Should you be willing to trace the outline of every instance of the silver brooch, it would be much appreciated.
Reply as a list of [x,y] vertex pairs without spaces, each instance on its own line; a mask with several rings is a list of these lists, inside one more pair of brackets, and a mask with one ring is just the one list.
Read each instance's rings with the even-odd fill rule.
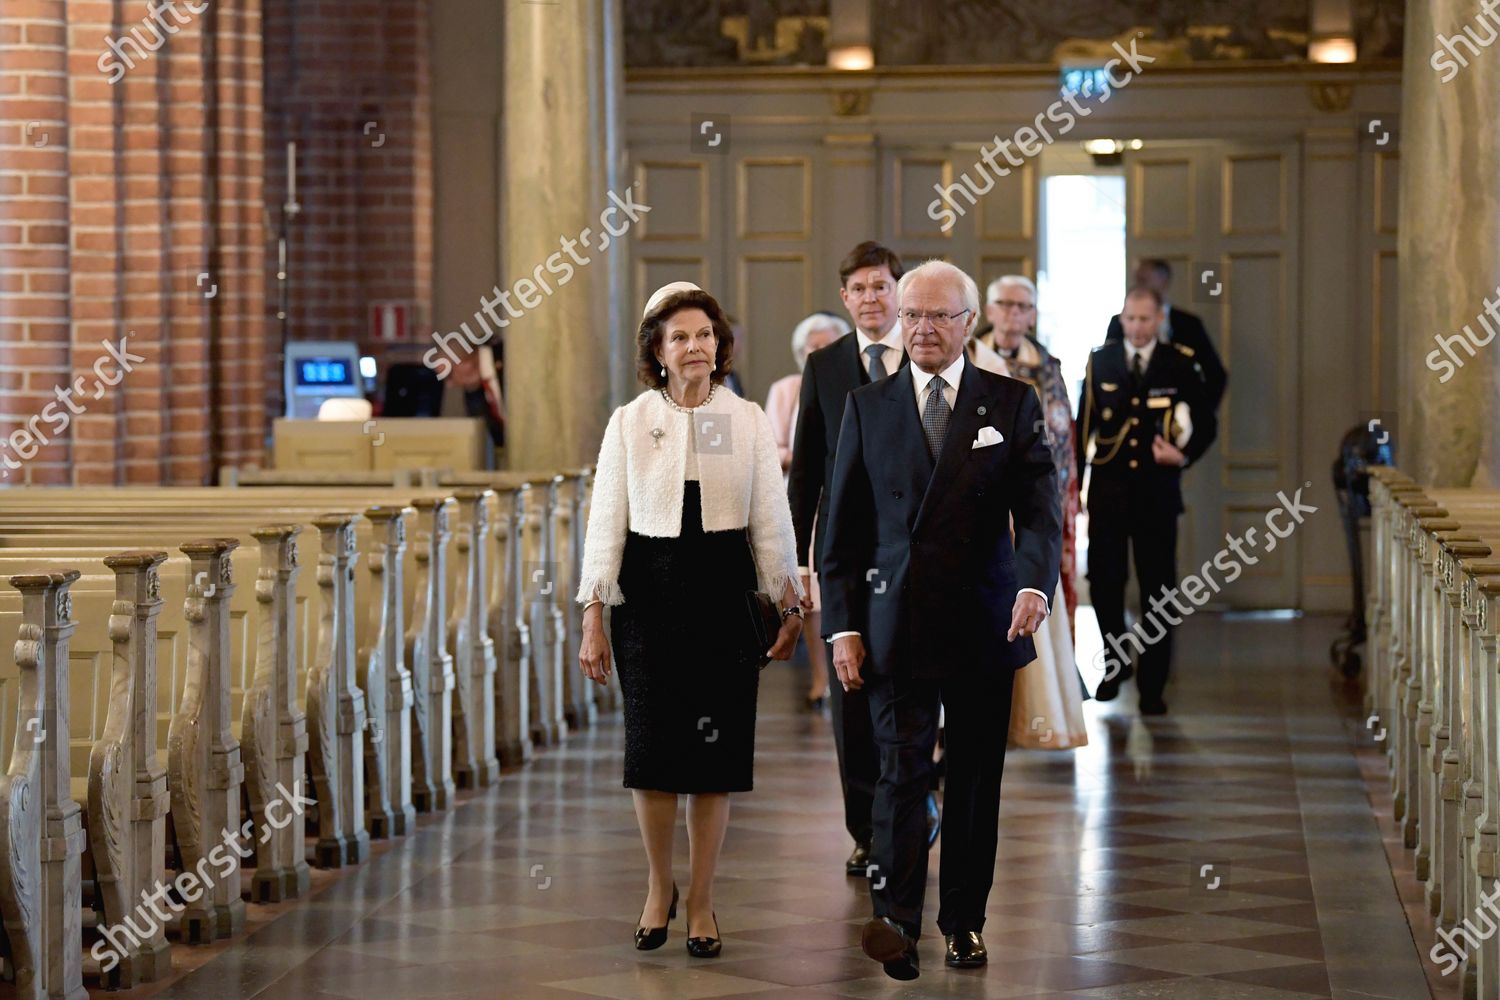
[[661,428],[653,428],[650,432],[653,439],[653,447],[659,449],[660,441],[666,432]]

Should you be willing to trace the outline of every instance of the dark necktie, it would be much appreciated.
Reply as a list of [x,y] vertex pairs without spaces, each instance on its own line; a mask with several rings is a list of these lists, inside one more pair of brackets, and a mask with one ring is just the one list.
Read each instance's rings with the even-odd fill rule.
[[872,382],[880,380],[887,375],[881,359],[886,348],[879,344],[872,344],[863,351],[868,357],[868,371],[869,377]]
[[922,417],[923,427],[933,459],[936,461],[941,452],[950,417],[950,409],[944,396],[945,382],[940,376],[934,376],[929,383],[928,394]]
[[1134,383],[1138,386],[1143,382],[1144,376],[1144,367],[1142,353],[1138,351],[1134,353],[1131,364],[1131,373]]

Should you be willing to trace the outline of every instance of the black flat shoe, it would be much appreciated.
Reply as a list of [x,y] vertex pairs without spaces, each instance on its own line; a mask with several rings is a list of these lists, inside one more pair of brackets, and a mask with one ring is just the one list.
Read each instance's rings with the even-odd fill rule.
[[1139,703],[1139,711],[1142,716],[1159,716],[1167,714],[1168,709],[1166,704],[1161,698],[1151,699],[1142,698]]
[[980,933],[972,930],[945,935],[946,945],[945,965],[954,968],[977,968],[987,964],[987,951]]
[[866,877],[870,861],[870,847],[866,844],[856,844],[845,864],[846,874],[851,877]]
[[[639,925],[634,933],[635,949],[644,951],[655,950],[661,947],[666,943],[668,936],[668,926],[649,929]],[[675,919],[679,900],[678,887],[673,883],[673,892],[668,914],[668,921]]]
[[[722,949],[722,940],[717,936],[711,937],[689,937],[686,942],[687,953],[692,957],[705,959],[718,957]],[[713,914],[716,936],[718,933],[716,914]]]
[[827,706],[827,696],[807,696],[805,700],[806,707],[811,713],[820,715],[825,714]]
[[882,964],[884,972],[891,978],[900,981],[911,981],[919,977],[920,973],[916,942],[899,924],[889,918],[870,919],[864,926],[861,936],[861,946],[866,955]]

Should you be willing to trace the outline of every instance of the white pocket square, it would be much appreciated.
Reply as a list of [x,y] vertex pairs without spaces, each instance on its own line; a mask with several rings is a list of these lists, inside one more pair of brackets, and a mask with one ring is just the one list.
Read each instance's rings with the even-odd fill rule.
[[971,445],[971,450],[995,445],[1003,442],[1003,436],[996,428],[989,426],[980,427],[977,437]]

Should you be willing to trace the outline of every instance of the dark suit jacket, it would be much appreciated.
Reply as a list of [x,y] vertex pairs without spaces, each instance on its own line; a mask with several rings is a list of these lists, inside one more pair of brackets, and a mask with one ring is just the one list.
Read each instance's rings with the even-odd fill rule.
[[[1202,320],[1196,315],[1172,305],[1168,315],[1170,342],[1186,347],[1192,352],[1192,358],[1201,365],[1208,391],[1208,403],[1216,411],[1227,387],[1227,372],[1208,335]],[[1123,330],[1118,313],[1110,321],[1106,337],[1106,342],[1123,340]]]
[[[1025,586],[1053,595],[1060,569],[1061,517],[1056,477],[1038,397],[1030,384],[987,372],[965,363],[945,443],[934,470],[918,413],[911,368],[850,394],[839,437],[820,581],[823,600],[823,634],[858,630],[867,648],[866,669],[874,673],[939,678],[979,668],[1020,668],[1036,657],[1031,639],[1006,640],[1017,592]],[[983,425],[1002,433],[1002,442],[978,450],[971,447]],[[1016,539],[1012,545],[1009,514],[1014,516]]]
[[[1087,503],[1090,511],[1111,507],[1180,513],[1184,509],[1180,485],[1182,468],[1155,463],[1150,442],[1161,429],[1165,411],[1180,402],[1187,404],[1193,430],[1183,451],[1189,466],[1199,460],[1216,438],[1217,424],[1201,365],[1177,344],[1156,344],[1139,386],[1133,384],[1123,340],[1105,343],[1091,351],[1079,406],[1075,438],[1075,453],[1081,476],[1086,467],[1092,470]],[[1097,440],[1093,462],[1086,466],[1085,452],[1091,440]]]
[[[827,536],[828,504],[819,502],[830,494],[834,465],[833,461],[847,397],[854,389],[870,384],[866,359],[860,355],[857,335],[851,332],[833,343],[809,355],[803,371],[796,433],[788,479],[788,497],[794,524],[798,565],[817,569],[822,565],[818,552],[812,552],[813,562],[809,562],[809,550],[815,522],[819,539]],[[902,350],[901,365],[908,360]]]

